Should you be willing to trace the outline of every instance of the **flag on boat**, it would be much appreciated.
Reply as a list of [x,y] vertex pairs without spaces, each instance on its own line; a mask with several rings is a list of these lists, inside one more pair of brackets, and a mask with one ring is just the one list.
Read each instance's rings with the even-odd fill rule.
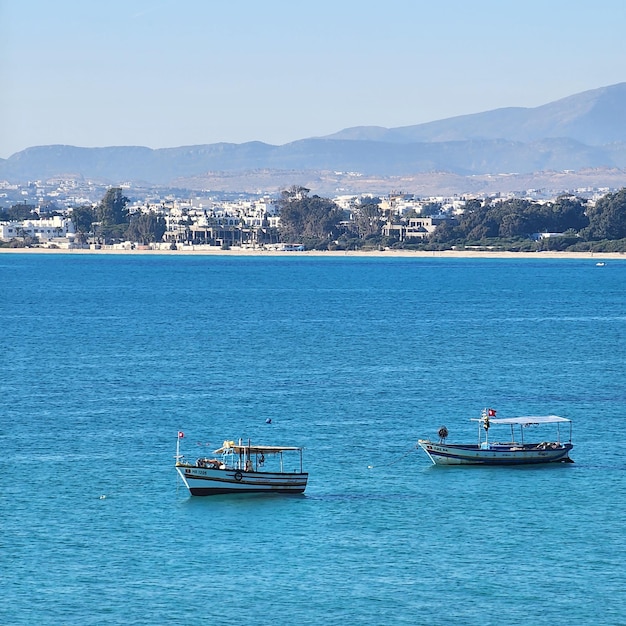
[[488,416],[491,417],[495,417],[496,415],[496,410],[490,408],[489,410],[488,408]]
[[180,438],[184,438],[184,432],[180,431],[178,431],[178,436],[179,440]]

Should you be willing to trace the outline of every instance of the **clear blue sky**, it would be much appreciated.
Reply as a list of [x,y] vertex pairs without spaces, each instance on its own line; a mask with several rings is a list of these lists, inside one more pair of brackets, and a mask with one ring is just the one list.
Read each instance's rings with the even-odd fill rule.
[[572,94],[626,81],[626,2],[622,0],[263,0],[0,0],[0,158],[34,145],[65,144],[80,146],[140,145],[156,148],[221,142],[263,141],[274,144],[329,134],[356,125],[405,126],[508,106],[534,107]]

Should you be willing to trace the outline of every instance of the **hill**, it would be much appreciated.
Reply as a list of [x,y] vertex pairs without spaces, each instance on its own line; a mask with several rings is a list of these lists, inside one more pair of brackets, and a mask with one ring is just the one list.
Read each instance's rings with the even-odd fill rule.
[[610,169],[626,169],[626,82],[615,85],[585,92],[534,108],[506,108],[400,128],[360,127],[349,128],[326,137],[304,139],[279,146],[256,142],[239,144],[225,143],[158,149],[133,146],[119,147],[85,148],[61,145],[32,147],[0,161],[0,179],[17,182],[61,176],[90,178],[115,184],[125,181],[156,185],[171,185],[201,188],[209,174],[219,172],[229,175],[231,184],[237,179],[243,187],[250,172],[262,171],[315,172],[356,172],[365,177],[387,177],[408,176],[432,172],[445,172],[459,176],[476,176],[505,173],[527,174],[543,171]]
[[340,140],[364,140],[396,143],[439,142],[500,139],[526,143],[553,138],[566,138],[591,146],[599,146],[616,142],[626,142],[626,82],[615,85],[587,91],[534,108],[509,107],[475,114],[454,117],[423,124],[389,129],[378,127],[352,127],[327,137]]

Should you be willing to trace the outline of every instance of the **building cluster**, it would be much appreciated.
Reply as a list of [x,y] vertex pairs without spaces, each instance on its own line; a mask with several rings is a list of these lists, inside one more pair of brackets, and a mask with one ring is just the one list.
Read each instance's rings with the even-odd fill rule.
[[30,219],[18,221],[0,221],[0,241],[9,241],[17,239],[26,239],[37,240],[42,243],[50,244],[56,241],[68,246],[75,238],[75,231],[71,218],[55,215],[50,217],[43,217],[39,219]]
[[188,201],[171,200],[159,203],[137,203],[129,207],[132,214],[138,211],[155,213],[165,218],[166,228],[161,245],[172,247],[172,243],[178,247],[187,245],[198,246],[241,247],[245,246],[254,247],[272,246],[280,243],[278,209],[270,197],[265,197],[255,200],[215,201],[206,206]]
[[43,207],[57,207],[61,208],[92,204],[99,201],[105,194],[109,186],[80,178],[67,177],[69,178],[53,178],[29,182],[24,184],[13,183],[0,180],[0,210],[9,208],[19,203]]
[[[144,198],[130,202],[127,207],[131,215],[139,213],[154,213],[164,219],[166,227],[162,240],[149,245],[158,249],[213,247],[259,247],[296,250],[301,248],[300,242],[282,242],[280,236],[280,218],[275,199],[269,196],[253,197],[242,197],[234,199],[196,196],[192,198],[180,198],[173,194],[163,197],[151,194]],[[59,203],[42,202],[37,193],[28,198],[28,204],[36,207],[39,219],[0,221],[0,241],[8,241],[28,238],[45,247],[72,248],[101,245],[97,225],[88,235],[86,243],[79,243],[80,238],[71,219],[71,210],[76,205],[76,196],[72,195]],[[408,194],[394,194],[380,200],[380,229],[383,235],[396,237],[400,240],[424,238],[430,234],[445,217],[461,210],[464,200],[457,198],[431,198],[421,199]],[[365,199],[357,196],[340,196],[332,200],[346,212],[346,226],[354,217],[353,210]],[[435,204],[440,208],[440,216],[419,216],[425,206]],[[127,241],[113,247],[128,249],[137,246],[136,242]],[[96,206],[98,200],[81,198],[80,205]],[[38,190],[38,185],[30,188]]]
[[[130,213],[152,212],[164,218],[166,229],[162,240],[149,245],[155,248],[237,247],[299,249],[301,242],[282,242],[280,238],[280,217],[274,198],[258,194],[215,194],[160,190],[133,187],[129,184],[121,186],[125,195],[131,199],[127,207]],[[70,178],[31,182],[26,185],[16,185],[0,181],[0,211],[21,204],[33,207],[39,218],[0,222],[0,241],[24,240],[28,238],[46,247],[72,248],[98,245],[97,229],[88,234],[87,243],[82,242],[71,219],[71,209],[78,206],[97,206],[109,187],[99,184]],[[393,193],[379,200],[380,218],[380,234],[401,241],[425,239],[444,221],[462,212],[468,196],[418,198],[411,194]],[[346,195],[338,196],[332,199],[346,214],[345,224],[349,226],[359,206],[368,200],[368,195]],[[546,201],[554,198],[540,198],[540,190],[530,190],[524,194],[490,197],[491,201],[504,200],[513,197],[530,197],[537,201]],[[587,196],[602,195],[610,190],[585,190]],[[115,247],[134,248],[137,242],[125,242]]]

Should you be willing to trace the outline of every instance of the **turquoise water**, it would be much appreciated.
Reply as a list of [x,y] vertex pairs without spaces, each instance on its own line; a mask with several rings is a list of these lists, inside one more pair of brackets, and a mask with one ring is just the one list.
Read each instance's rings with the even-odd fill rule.
[[[626,262],[612,261],[600,269],[590,260],[406,259],[275,257],[89,256],[6,254],[0,257],[1,391],[0,522],[0,624],[186,624],[225,621],[241,624],[625,624],[626,405]],[[475,426],[468,420],[487,406],[498,408],[498,416],[554,413],[574,419],[574,464],[531,468],[437,468],[414,446],[418,438],[433,437],[444,423],[452,441],[475,440]],[[193,458],[229,439],[251,438],[254,443],[304,445],[309,484],[304,497],[188,497],[173,468],[177,431],[184,430],[183,451]]]

